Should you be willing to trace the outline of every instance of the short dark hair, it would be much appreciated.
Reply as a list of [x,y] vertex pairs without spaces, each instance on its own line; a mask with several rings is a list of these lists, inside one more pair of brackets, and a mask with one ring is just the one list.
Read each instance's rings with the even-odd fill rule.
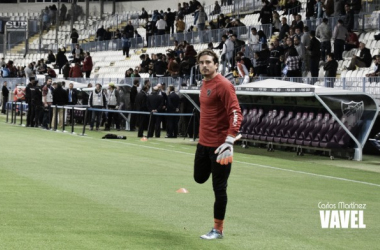
[[323,22],[326,23],[328,23],[328,19],[327,18],[323,18]]
[[313,30],[311,31],[310,32],[310,36],[315,37],[315,31]]
[[211,56],[213,59],[214,64],[218,64],[219,63],[219,59],[217,55],[214,51],[207,49],[206,49],[202,51],[197,55],[197,62],[199,62],[200,57],[206,55]]
[[169,91],[174,91],[175,90],[174,86],[169,86]]
[[140,81],[138,80],[140,79],[135,79],[133,83],[133,85],[138,85]]
[[303,30],[305,31],[303,32],[308,32],[309,31],[309,27],[308,26],[304,26]]
[[334,53],[330,53],[326,55],[328,56],[334,60],[335,56],[334,57]]

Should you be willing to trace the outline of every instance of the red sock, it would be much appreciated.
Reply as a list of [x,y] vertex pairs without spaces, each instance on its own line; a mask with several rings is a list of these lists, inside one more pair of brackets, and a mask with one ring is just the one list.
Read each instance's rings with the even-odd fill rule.
[[214,228],[221,232],[223,232],[223,226],[224,220],[214,219]]

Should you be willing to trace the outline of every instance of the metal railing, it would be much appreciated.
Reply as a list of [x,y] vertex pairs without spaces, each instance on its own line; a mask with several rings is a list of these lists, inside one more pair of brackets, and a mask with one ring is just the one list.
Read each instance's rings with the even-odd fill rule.
[[267,38],[271,37],[272,33],[272,24],[265,24],[263,25],[257,25],[234,27],[228,28],[207,30],[191,32],[160,35],[149,36],[147,42],[147,47],[163,47],[172,46],[174,41],[176,40],[180,42],[185,40],[191,44],[214,43],[220,42],[222,35],[227,34],[231,31],[236,34],[239,39],[249,39],[251,32],[251,28],[255,27],[258,31],[262,29]]

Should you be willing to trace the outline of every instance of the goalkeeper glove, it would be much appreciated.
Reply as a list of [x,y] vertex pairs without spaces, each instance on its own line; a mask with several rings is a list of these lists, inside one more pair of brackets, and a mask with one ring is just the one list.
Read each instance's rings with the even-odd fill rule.
[[235,138],[231,136],[227,136],[227,137],[224,143],[217,148],[214,153],[217,154],[218,154],[217,159],[216,161],[222,165],[226,165],[233,162],[233,145],[236,139]]

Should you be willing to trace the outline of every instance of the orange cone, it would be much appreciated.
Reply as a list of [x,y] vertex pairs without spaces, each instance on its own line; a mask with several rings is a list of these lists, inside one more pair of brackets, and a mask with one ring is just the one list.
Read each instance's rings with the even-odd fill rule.
[[142,141],[147,141],[148,140],[147,137],[143,137],[139,140]]
[[189,193],[189,191],[188,190],[184,188],[181,188],[176,191],[178,193]]

